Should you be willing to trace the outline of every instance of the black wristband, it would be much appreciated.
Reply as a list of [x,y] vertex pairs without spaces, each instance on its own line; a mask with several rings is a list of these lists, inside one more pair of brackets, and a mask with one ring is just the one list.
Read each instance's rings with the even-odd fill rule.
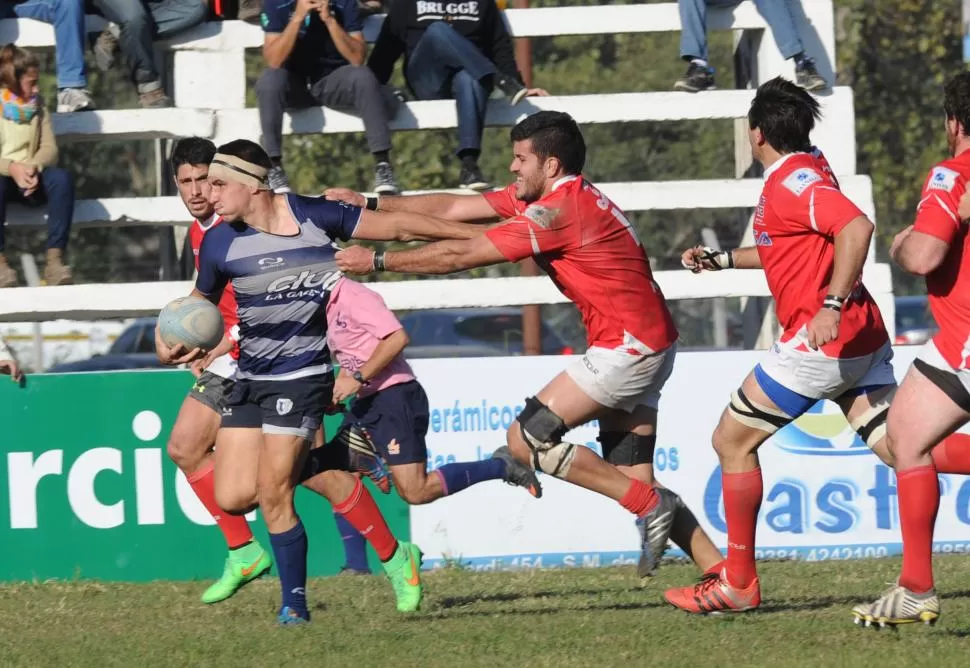
[[822,307],[839,312],[842,310],[845,298],[834,295],[826,295],[823,301]]
[[374,259],[374,271],[381,272],[385,271],[385,252],[375,252]]
[[365,196],[365,209],[373,211],[377,211],[379,206],[379,196]]
[[728,268],[732,268],[731,269],[735,268],[735,262],[733,254],[734,250],[728,250],[727,252],[728,264]]

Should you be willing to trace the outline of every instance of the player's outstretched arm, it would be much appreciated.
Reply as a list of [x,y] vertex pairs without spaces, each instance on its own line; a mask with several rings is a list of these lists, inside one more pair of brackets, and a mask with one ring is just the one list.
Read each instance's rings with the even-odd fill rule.
[[432,241],[446,239],[469,239],[485,234],[486,226],[450,221],[426,215],[404,212],[379,212],[364,210],[354,231],[353,238],[362,240],[381,241]]
[[756,247],[744,247],[726,251],[719,251],[709,247],[699,245],[685,250],[682,254],[682,266],[694,273],[699,273],[703,271],[717,271],[725,269],[758,269],[763,268]]
[[472,268],[492,265],[508,261],[488,237],[480,236],[473,239],[441,241],[410,250],[375,253],[371,250],[356,246],[339,251],[336,255],[338,266],[345,273],[364,274],[376,271],[392,271],[402,273],[437,275],[452,273]]
[[[448,220],[464,222],[485,222],[499,220],[498,215],[482,194],[458,195],[443,193],[430,193],[421,195],[393,196],[378,196],[370,203],[380,212],[404,212],[420,214]],[[330,188],[323,193],[328,200],[340,201],[363,208],[367,207],[368,199],[365,195],[346,188]]]

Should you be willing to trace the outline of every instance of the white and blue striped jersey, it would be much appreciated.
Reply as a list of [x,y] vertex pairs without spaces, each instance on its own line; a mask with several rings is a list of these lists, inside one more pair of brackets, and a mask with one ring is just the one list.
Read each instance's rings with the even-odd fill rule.
[[331,288],[342,275],[336,266],[334,241],[351,239],[361,216],[361,208],[320,198],[286,195],[289,208],[301,231],[291,236],[274,235],[251,228],[241,221],[220,224],[205,236],[200,251],[196,290],[207,297],[218,294],[231,282],[238,305],[240,351],[237,378],[253,380],[288,380],[333,372],[327,345],[327,320],[325,311]]

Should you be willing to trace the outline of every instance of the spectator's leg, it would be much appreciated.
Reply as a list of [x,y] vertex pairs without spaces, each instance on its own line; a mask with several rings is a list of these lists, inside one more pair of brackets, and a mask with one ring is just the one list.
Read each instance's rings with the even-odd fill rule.
[[207,16],[207,4],[202,0],[147,0],[146,4],[150,12],[155,25],[155,33],[156,39],[168,39],[203,22]]
[[94,104],[86,88],[87,84],[84,56],[85,24],[85,15],[83,3],[78,0],[29,0],[14,7],[15,15],[21,18],[28,18],[52,24],[55,32],[55,51],[58,94],[58,112],[69,112],[94,109]]
[[119,40],[120,49],[128,66],[132,80],[136,84],[142,106],[155,108],[171,106],[171,100],[164,92],[160,75],[155,66],[153,46],[154,30],[152,19],[142,2],[134,0],[94,0],[94,5],[103,16],[120,27]]
[[375,193],[392,194],[398,191],[389,157],[391,146],[388,114],[380,84],[370,69],[365,66],[346,65],[335,70],[311,86],[310,94],[318,103],[339,110],[351,111],[362,118],[369,148],[375,159]]
[[798,55],[803,55],[804,49],[798,34],[797,29],[792,11],[787,0],[755,0],[756,7],[768,25],[779,50],[785,59],[790,59]]
[[[464,70],[478,81],[490,79],[496,74],[495,66],[473,43],[453,29],[450,25],[444,22],[434,22],[426,29],[409,61],[408,73],[410,81],[412,71],[416,70],[415,59],[417,58],[422,69],[434,69],[432,79],[444,81],[445,77],[460,70]],[[428,99],[415,90],[424,99]]]
[[807,90],[814,91],[826,88],[828,84],[817,71],[814,61],[805,54],[803,44],[798,33],[793,4],[794,0],[755,0],[756,7],[767,23],[779,50],[784,58],[794,60],[796,72],[796,83]]
[[6,210],[6,206],[11,194],[17,191],[17,187],[12,178],[4,176],[0,176],[0,288],[13,287],[17,285],[18,278],[16,272],[9,264],[4,254],[5,240]]
[[55,167],[47,167],[41,174],[40,197],[32,198],[27,204],[38,206],[46,203],[48,207],[48,224],[47,259],[44,271],[44,278],[47,285],[58,285],[72,283],[71,269],[63,262],[73,218],[75,195],[73,178],[66,169]]
[[475,190],[483,190],[491,187],[479,168],[477,159],[480,154],[487,102],[490,92],[489,88],[469,72],[462,70],[455,74],[451,83],[452,95],[456,101],[458,124],[459,145],[457,154],[461,161],[460,187]]
[[270,171],[268,178],[271,189],[278,193],[290,192],[289,182],[282,166],[282,129],[284,112],[287,107],[302,107],[312,104],[306,91],[306,85],[303,79],[282,68],[268,68],[263,71],[255,86],[259,110],[261,130],[261,144],[275,165]]

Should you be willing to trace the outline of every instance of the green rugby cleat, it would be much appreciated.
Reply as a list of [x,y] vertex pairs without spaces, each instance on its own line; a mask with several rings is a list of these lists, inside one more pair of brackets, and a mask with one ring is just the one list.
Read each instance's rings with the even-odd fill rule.
[[244,585],[269,571],[273,564],[272,556],[255,541],[239,549],[230,551],[225,563],[224,571],[221,577],[202,594],[201,601],[207,604],[217,603],[231,597]]
[[412,612],[419,609],[423,594],[423,588],[420,577],[420,569],[422,561],[422,551],[415,545],[407,542],[399,541],[397,549],[391,559],[383,564],[385,572],[392,584],[397,600],[397,611],[402,612]]

